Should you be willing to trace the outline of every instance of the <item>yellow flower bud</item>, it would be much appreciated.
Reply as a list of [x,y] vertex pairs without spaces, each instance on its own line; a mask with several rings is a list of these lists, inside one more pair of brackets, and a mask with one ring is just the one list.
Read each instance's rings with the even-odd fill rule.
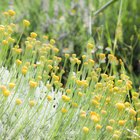
[[101,125],[97,124],[95,128],[97,129],[95,130],[99,130],[103,127]]
[[9,83],[9,88],[11,88],[11,89],[15,87],[15,83]]
[[83,131],[84,133],[88,133],[89,132],[89,128],[87,127],[83,127]]
[[125,105],[122,103],[118,103],[117,102],[116,107],[118,110],[119,111],[123,111],[125,109]]
[[74,102],[72,102],[72,106],[76,108],[78,107],[78,104]]
[[38,35],[34,32],[31,32],[30,36],[32,37],[30,38],[36,38],[37,36]]
[[88,49],[93,49],[94,45],[90,43],[88,43],[87,46]]
[[27,71],[27,67],[25,66],[23,67],[22,68],[22,74],[25,75],[26,75]]
[[68,58],[69,58],[69,54],[65,54],[65,57]]
[[8,90],[4,90],[3,93],[4,96],[7,97],[10,95],[10,91]]
[[36,104],[35,100],[30,100],[29,103],[30,107],[36,106],[34,105]]
[[22,104],[22,100],[18,98],[17,98],[15,102],[16,102],[17,106],[18,105]]
[[130,109],[129,112],[130,116],[134,116],[135,117],[137,113],[136,112],[134,109]]
[[27,27],[30,25],[30,22],[27,20],[23,20],[23,24],[26,28]]
[[108,132],[112,132],[113,131],[113,127],[109,126],[107,126],[106,129]]
[[68,94],[72,93],[71,92],[71,89],[67,89],[66,92]]
[[70,101],[70,97],[66,96],[67,95],[62,95],[62,100],[66,102],[69,102]]
[[8,14],[11,16],[14,16],[16,14],[15,11],[11,10],[8,10]]
[[53,39],[51,39],[50,42],[51,45],[54,45],[55,44],[55,40]]
[[31,88],[36,88],[38,84],[36,83],[38,82],[30,81],[29,84]]
[[118,124],[121,126],[124,126],[126,122],[126,120],[119,120]]
[[21,65],[22,63],[22,61],[18,59],[17,58],[16,63],[17,65]]
[[3,40],[2,43],[4,45],[8,45],[8,41],[7,40]]
[[47,97],[48,102],[49,101],[53,100],[52,99],[52,98],[49,94]]
[[67,113],[69,111],[67,109],[63,108],[61,110],[62,113]]

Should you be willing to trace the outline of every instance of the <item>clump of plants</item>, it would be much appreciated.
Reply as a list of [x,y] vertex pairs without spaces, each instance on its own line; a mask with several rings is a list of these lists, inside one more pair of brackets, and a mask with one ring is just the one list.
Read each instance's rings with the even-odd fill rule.
[[[30,24],[29,20],[23,20],[23,25],[19,28],[23,31],[18,40],[14,39],[17,29],[19,29],[18,24],[14,24],[15,11],[10,10],[2,14],[3,18],[0,28],[0,103],[0,139],[46,139],[50,140],[55,139],[89,140],[96,139],[94,140],[103,139],[121,139],[134,138],[139,139],[140,131],[140,110],[139,93],[134,91],[133,92],[132,83],[130,79],[125,73],[123,62],[119,60],[112,54],[108,54],[98,53],[98,61],[93,59],[94,55],[95,46],[89,41],[85,47],[85,53],[80,60],[75,54],[64,54],[64,59],[62,64],[62,59],[59,55],[59,50],[55,44],[55,39],[48,40],[47,36],[40,37],[39,40],[37,33],[31,32],[24,42],[20,41],[21,37]],[[62,83],[63,76],[65,73],[66,67],[69,62],[70,70],[67,75],[67,79]]]

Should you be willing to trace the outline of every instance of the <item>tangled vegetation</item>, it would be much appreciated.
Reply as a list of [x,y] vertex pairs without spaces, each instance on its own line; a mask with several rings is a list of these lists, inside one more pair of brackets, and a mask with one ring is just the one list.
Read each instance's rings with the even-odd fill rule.
[[[23,35],[25,36],[24,32],[28,31],[28,27],[31,26],[29,21],[25,19],[23,20],[22,25],[14,23],[16,13],[12,10],[1,13],[2,19],[0,27],[0,97],[1,106],[0,104],[0,139],[46,139],[50,140],[57,139],[85,140],[114,139],[140,139],[140,106],[139,93],[134,90],[131,80],[127,75],[125,69],[124,64],[122,60],[107,52],[103,54],[99,51],[96,55],[99,59],[95,59],[95,45],[93,41],[88,41],[84,48],[84,53],[80,58],[75,54],[64,53],[62,58],[59,55],[59,50],[54,39],[48,40],[48,36],[40,36],[34,32],[29,33],[25,41],[21,41]],[[22,30],[21,34],[18,34],[18,30]],[[70,67],[68,72],[67,66]]]

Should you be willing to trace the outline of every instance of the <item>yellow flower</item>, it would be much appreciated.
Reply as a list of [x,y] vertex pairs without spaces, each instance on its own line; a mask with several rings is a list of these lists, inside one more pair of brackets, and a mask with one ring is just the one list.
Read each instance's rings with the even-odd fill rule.
[[69,54],[65,54],[65,57],[68,58],[69,58]]
[[83,127],[83,131],[84,133],[88,133],[89,132],[89,128],[87,127]]
[[82,58],[83,60],[86,59],[87,56],[86,55],[82,55]]
[[88,49],[93,49],[94,45],[90,43],[88,43],[87,46]]
[[126,122],[126,120],[119,120],[118,124],[121,126],[125,126],[124,125]]
[[71,89],[67,89],[66,92],[68,94],[72,93],[71,92]]
[[3,93],[4,96],[7,97],[10,95],[10,91],[8,90],[4,90]]
[[16,63],[17,65],[21,65],[22,63],[22,61],[18,59],[17,58]]
[[81,92],[76,93],[81,97],[83,96],[83,93]]
[[4,45],[8,45],[8,41],[7,40],[3,40],[2,43]]
[[50,90],[51,90],[52,86],[51,84],[46,84],[47,89]]
[[74,102],[72,102],[72,106],[76,108],[78,107],[78,104]]
[[110,132],[113,131],[113,127],[109,126],[106,126],[106,130]]
[[134,116],[135,117],[137,113],[136,112],[134,109],[130,109],[129,112],[130,116]]
[[105,60],[105,54],[101,53],[99,55],[99,59],[101,60]]
[[110,124],[114,124],[115,122],[115,120],[114,119],[110,119],[109,122]]
[[52,77],[54,81],[59,81],[59,76],[53,75]]
[[55,44],[55,40],[53,39],[51,39],[50,42],[51,45],[54,45]]
[[98,114],[95,112],[90,112],[90,116],[91,120],[93,120],[94,123],[96,123],[100,121],[100,117],[99,114]]
[[97,129],[95,130],[99,130],[103,127],[101,125],[97,124],[95,128]]
[[25,66],[23,67],[22,68],[22,74],[25,75],[26,75],[27,71],[27,67]]
[[102,115],[103,114],[107,114],[106,110],[101,110]]
[[112,138],[116,140],[120,138],[119,137],[117,134],[113,134]]
[[86,118],[86,112],[85,111],[81,111],[80,114],[81,119],[82,118]]
[[61,110],[62,113],[67,113],[69,111],[67,109],[63,108]]
[[48,101],[51,101],[52,100],[52,96],[48,95],[47,98]]
[[1,84],[0,88],[2,91],[3,93],[6,89],[6,86],[2,85]]
[[16,104],[18,105],[22,104],[22,100],[18,98],[16,100]]
[[35,88],[36,88],[38,84],[36,83],[38,82],[30,81],[29,83],[30,87]]
[[11,89],[15,87],[15,83],[9,83],[9,88],[11,88]]
[[36,38],[37,36],[38,35],[34,32],[31,32],[30,36],[32,37],[30,38]]
[[125,109],[125,105],[122,103],[118,103],[117,102],[116,107],[118,110],[119,111],[121,111]]
[[23,24],[26,28],[27,27],[30,25],[30,22],[27,20],[23,20]]
[[48,37],[49,36],[45,35],[44,34],[43,39],[48,39]]
[[66,96],[67,95],[62,95],[62,100],[66,102],[69,102],[70,101],[70,97]]
[[15,11],[11,10],[8,10],[8,14],[11,16],[14,16],[16,14]]
[[35,100],[30,100],[29,103],[30,107],[36,106],[34,105],[36,104]]
[[49,64],[48,67],[49,71],[50,70],[53,68],[52,65]]

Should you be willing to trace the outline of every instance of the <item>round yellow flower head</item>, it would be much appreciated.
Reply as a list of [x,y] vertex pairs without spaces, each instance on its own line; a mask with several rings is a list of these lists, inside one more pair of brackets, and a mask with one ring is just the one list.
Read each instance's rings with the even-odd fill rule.
[[4,90],[3,93],[4,96],[7,97],[10,95],[10,91],[8,90]]
[[17,106],[18,105],[22,104],[22,100],[18,98],[17,98],[15,102],[16,102]]
[[48,95],[47,98],[48,101],[51,101],[52,100],[52,96]]
[[50,42],[51,45],[54,45],[55,44],[55,40],[53,39],[51,39]]
[[115,122],[115,120],[114,119],[110,119],[109,122],[109,124],[114,124]]
[[126,120],[119,120],[118,123],[120,126],[124,126],[126,122]]
[[11,10],[8,10],[8,14],[11,16],[14,16],[16,14],[15,11]]
[[30,100],[29,103],[30,107],[36,106],[34,105],[36,104],[35,100]]
[[115,134],[113,134],[112,138],[116,140],[120,139],[119,138],[119,135]]
[[2,43],[4,45],[8,45],[8,41],[7,40],[3,40]]
[[88,133],[89,132],[89,128],[87,127],[83,127],[83,131],[84,133]]
[[39,81],[42,80],[42,76],[38,76],[37,78]]
[[70,55],[69,54],[65,54],[65,57],[68,58],[69,58]]
[[97,129],[95,130],[99,130],[103,127],[101,125],[97,124],[95,128]]
[[29,84],[31,88],[36,88],[38,84],[36,83],[38,82],[30,81]]
[[66,96],[67,95],[62,95],[62,100],[66,102],[70,101],[70,97]]
[[82,118],[86,118],[86,112],[85,111],[81,111],[80,114],[81,119]]
[[23,67],[22,68],[22,74],[25,75],[26,75],[27,71],[27,67],[25,66]]
[[134,109],[130,109],[129,112],[130,116],[131,116],[135,117],[137,113]]
[[16,63],[17,65],[21,65],[22,63],[22,61],[18,59],[17,58]]
[[93,49],[94,47],[94,45],[90,43],[88,43],[87,46],[88,49]]
[[118,110],[119,111],[123,111],[125,109],[125,105],[122,103],[118,103],[117,102],[116,107]]
[[37,36],[38,35],[34,32],[31,32],[30,36],[32,37],[30,38],[36,38]]
[[101,53],[99,55],[99,59],[102,60],[106,59],[105,58],[105,54]]
[[71,89],[67,89],[66,92],[68,94],[72,93],[71,92]]
[[73,107],[77,108],[78,106],[78,104],[74,102],[72,102],[72,107]]
[[85,60],[87,56],[86,55],[82,55],[82,59]]
[[49,36],[45,35],[44,34],[43,39],[47,39],[46,40],[49,38],[47,37]]
[[109,126],[107,126],[106,129],[107,131],[112,132],[113,131],[113,127]]
[[30,22],[27,20],[23,20],[23,25],[26,27],[30,26]]
[[61,110],[62,113],[67,113],[69,111],[67,109],[63,108]]
[[15,87],[15,83],[9,83],[9,88],[13,89]]

